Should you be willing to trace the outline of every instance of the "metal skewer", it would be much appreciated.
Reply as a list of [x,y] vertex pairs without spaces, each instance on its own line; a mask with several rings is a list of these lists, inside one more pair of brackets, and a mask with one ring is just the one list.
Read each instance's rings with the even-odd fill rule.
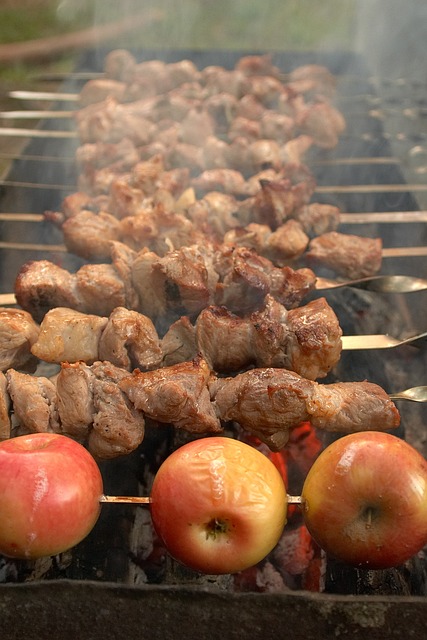
[[353,280],[341,281],[319,277],[316,282],[316,290],[320,291],[324,290],[341,288],[347,286],[355,288],[384,293],[407,293],[417,291],[427,290],[427,280],[422,278],[400,275],[383,275],[375,276]]
[[[340,185],[318,186],[314,192],[322,194],[329,193],[366,193],[389,192],[396,193],[419,192],[423,192],[427,191],[427,184],[416,183],[418,184],[395,184],[391,185],[387,184],[361,185],[348,185],[344,186]],[[4,186],[13,186],[21,188],[49,188],[58,190],[63,189],[67,190],[71,188],[75,189],[75,185],[48,184],[38,185],[36,183],[14,182],[3,180],[0,184]],[[35,134],[41,133],[35,137],[52,137],[44,134],[61,133],[63,138],[76,138],[75,133],[67,131],[57,132],[39,130],[35,130]],[[4,130],[0,128],[0,137]],[[24,131],[22,130],[11,130],[14,131]],[[31,132],[32,130],[24,130]]]
[[[427,256],[427,246],[420,246],[418,247],[402,247],[384,248],[382,251],[382,258],[393,258],[422,257]],[[7,249],[12,249],[58,251],[67,251],[66,247],[63,245],[37,244],[25,243],[0,242],[0,248]],[[368,286],[362,287],[359,285],[366,279],[352,280],[344,282],[335,283],[335,281],[319,278],[321,284],[319,288],[324,289],[337,288],[343,286],[357,286],[357,288],[369,288]],[[415,289],[411,288],[410,291],[417,290],[421,290],[425,288],[424,283],[422,279],[415,279],[422,281],[415,284]],[[405,292],[405,288],[403,283],[392,291],[400,293]],[[393,290],[389,286],[383,290],[389,293]],[[1,180],[0,185],[4,184]],[[332,281],[334,284],[330,284]]]
[[[121,504],[132,504],[149,505],[152,501],[150,497],[130,496],[116,496],[102,495],[99,500],[100,503]],[[288,495],[287,500],[288,504],[302,504],[303,500],[301,496],[292,496]]]
[[422,349],[427,349],[427,332],[405,339],[397,339],[391,336],[384,334],[358,335],[354,336],[342,336],[342,346],[343,350],[355,350],[378,349],[387,349],[407,345],[408,345]]
[[411,388],[393,394],[389,394],[390,399],[395,400],[407,400],[415,402],[420,402],[422,403],[427,402],[427,386],[419,386]]
[[[421,210],[417,211],[383,212],[359,213],[344,213],[340,214],[340,224],[365,224],[374,223],[378,224],[387,223],[393,224],[414,223],[420,223],[427,222],[427,210]],[[5,212],[0,214],[0,220],[13,222],[20,221],[30,221],[37,222],[44,221],[44,215],[26,212]],[[35,182],[33,187],[38,187]],[[51,161],[57,161],[53,157]]]

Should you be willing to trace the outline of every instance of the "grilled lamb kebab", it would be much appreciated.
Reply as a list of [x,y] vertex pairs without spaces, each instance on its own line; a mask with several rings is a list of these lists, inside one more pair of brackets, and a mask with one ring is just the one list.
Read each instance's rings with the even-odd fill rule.
[[[316,428],[344,433],[362,430],[388,430],[399,426],[400,416],[394,404],[380,387],[367,381],[327,384],[323,385],[282,369],[266,368],[254,369],[232,378],[216,378],[202,357],[191,361],[147,372],[135,371],[131,374],[106,362],[97,362],[90,366],[80,362],[73,364],[63,363],[55,380],[9,370],[2,377],[4,391],[0,399],[0,416],[9,420],[7,406],[10,402],[13,410],[13,430],[16,434],[31,431],[55,431],[69,435],[86,444],[94,456],[109,458],[131,452],[143,441],[146,421],[167,424],[194,434],[221,433],[225,423],[237,423],[244,430],[256,436],[273,450],[279,450],[286,444],[290,430],[305,421],[311,421]],[[12,427],[7,422],[1,426],[3,433]]]
[[112,243],[112,264],[85,264],[74,274],[46,260],[27,262],[18,273],[15,285],[15,294],[19,305],[31,314],[36,321],[40,321],[47,311],[55,307],[68,307],[84,313],[107,316],[117,307],[124,307],[139,311],[152,319],[158,331],[163,334],[171,324],[183,315],[188,315],[194,320],[203,308],[211,304],[225,305],[232,312],[244,314],[260,308],[264,304],[265,296],[269,294],[287,308],[295,308],[314,287],[316,275],[309,269],[294,270],[290,267],[276,268],[270,261],[243,247],[234,248],[231,244],[215,248],[209,244],[185,247],[161,257],[150,251],[135,252],[121,243]]
[[98,360],[105,360],[124,369],[150,370],[192,359],[201,354],[213,371],[224,373],[238,372],[253,366],[261,367],[270,366],[288,368],[312,380],[326,376],[340,358],[342,332],[335,314],[323,297],[289,311],[268,295],[263,308],[243,318],[231,313],[224,307],[210,306],[202,311],[193,325],[187,316],[181,318],[169,328],[164,337],[160,339],[151,320],[138,312],[117,307],[108,318],[87,314],[60,307],[49,311],[43,319],[38,336],[28,348],[28,353],[48,363],[75,362],[82,361],[90,364]]
[[[186,142],[217,132],[232,137],[242,131],[240,120],[244,119],[244,132],[257,136],[267,133],[275,139],[278,132],[285,132],[290,137],[301,132],[306,133],[314,138],[315,143],[322,147],[331,148],[337,144],[338,137],[345,127],[345,123],[340,112],[332,106],[326,94],[330,92],[329,88],[320,94],[309,92],[317,86],[313,78],[295,79],[289,84],[283,83],[277,70],[270,67],[258,65],[258,73],[243,64],[244,60],[231,71],[218,66],[210,66],[199,71],[191,61],[184,61],[167,65],[159,61],[153,61],[135,69],[135,77],[127,83],[112,79],[87,82],[81,93],[81,108],[76,117],[80,137],[83,141],[110,140],[127,137],[141,142],[154,137],[153,124],[163,123],[178,122],[180,126],[177,136]],[[143,69],[148,72],[149,81],[143,77]],[[153,65],[158,73],[153,76]],[[246,120],[250,120],[252,126],[248,127]]]

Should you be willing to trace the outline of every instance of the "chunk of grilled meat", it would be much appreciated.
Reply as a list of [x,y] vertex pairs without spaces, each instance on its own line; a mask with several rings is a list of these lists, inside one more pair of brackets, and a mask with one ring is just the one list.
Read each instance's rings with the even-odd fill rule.
[[169,252],[161,257],[152,252],[142,251],[137,254],[119,243],[112,243],[113,264],[85,264],[74,274],[46,260],[28,262],[19,270],[15,284],[15,294],[19,305],[40,322],[48,310],[58,307],[67,307],[85,313],[107,316],[118,306],[136,310],[151,318],[160,332],[164,333],[170,325],[182,315],[188,315],[193,319],[208,305],[214,303],[227,306],[230,310],[239,313],[250,312],[262,306],[266,295],[270,294],[287,308],[296,307],[314,287],[316,277],[310,269],[277,268],[267,259],[244,247],[196,245]]
[[34,370],[36,366],[36,361],[31,352],[31,347],[37,340],[39,333],[39,325],[36,323],[28,312],[14,308],[2,308],[0,311],[0,371],[5,371],[11,367],[18,369]]
[[192,361],[182,363],[166,368],[144,373],[136,371],[132,375],[125,378],[119,383],[120,388],[129,398],[136,408],[149,417],[160,422],[171,423],[176,427],[195,433],[214,433],[221,432],[222,428],[211,401],[209,392],[208,383],[211,373],[207,363],[203,359],[199,358]]
[[265,368],[251,370],[232,378],[218,379],[214,382],[211,391],[218,414],[222,421],[235,421],[245,430],[257,436],[273,450],[278,450],[285,446],[289,436],[289,430],[304,421],[310,421],[314,427],[328,431],[346,433],[367,430],[388,430],[397,427],[400,421],[399,411],[380,386],[367,382],[350,382],[327,384],[321,384],[307,380],[292,372],[281,369]]
[[2,372],[0,372],[0,441],[8,439],[11,435],[11,418],[10,414],[11,410],[11,399],[9,394],[7,390],[7,380],[5,374]]
[[37,339],[31,347],[31,353],[36,357],[47,362],[75,362],[80,360],[90,364],[99,359],[99,341],[108,322],[107,318],[95,315],[84,314],[66,307],[58,307],[49,311],[43,319]]
[[59,432],[60,426],[58,411],[56,388],[54,383],[49,379],[43,376],[35,376],[10,369],[6,372],[7,390],[10,396],[14,414],[14,420],[30,432]]
[[89,450],[95,457],[110,458],[127,454],[134,450],[143,440],[145,428],[144,415],[134,408],[120,388],[119,383],[128,375],[127,371],[114,366],[107,362],[96,362],[90,367],[82,362],[73,364],[63,363],[56,382],[57,402],[60,423],[59,432],[72,436],[87,444]]
[[311,240],[306,257],[309,263],[320,264],[331,269],[341,275],[350,279],[356,279],[374,275],[381,269],[382,255],[382,242],[380,238],[371,238],[339,233],[335,231],[330,231]]
[[340,358],[342,333],[336,315],[323,297],[288,312],[284,307],[268,295],[264,308],[244,318],[236,316],[223,307],[209,307],[202,311],[195,324],[195,348],[206,360],[214,372],[234,372],[244,370],[251,366],[260,367],[274,367],[290,369],[311,380],[326,376]]
[[[323,385],[306,379],[293,372],[275,368],[256,368],[231,378],[217,378],[202,357],[196,359],[153,371],[143,372],[135,369],[132,374],[107,362],[97,362],[90,366],[80,362],[73,364],[63,363],[55,381],[10,370],[6,373],[7,392],[10,396],[15,425],[23,432],[36,431],[54,431],[68,435],[86,444],[93,455],[103,458],[119,456],[134,450],[143,439],[146,418],[197,434],[220,433],[225,423],[234,422],[276,451],[287,443],[289,431],[305,421],[320,429],[345,433],[364,430],[389,430],[398,426],[400,418],[398,411],[383,389],[370,382],[348,382]],[[2,410],[7,412],[8,401],[3,398]],[[4,425],[7,431],[7,416],[3,415]]]

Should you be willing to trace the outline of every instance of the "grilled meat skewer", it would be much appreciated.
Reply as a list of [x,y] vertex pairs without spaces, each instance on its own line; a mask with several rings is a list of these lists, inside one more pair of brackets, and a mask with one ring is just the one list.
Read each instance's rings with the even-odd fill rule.
[[126,369],[150,370],[192,359],[200,353],[213,371],[224,373],[241,371],[251,366],[271,366],[290,369],[309,379],[323,378],[339,360],[341,352],[341,330],[336,315],[323,297],[289,312],[269,295],[262,309],[244,317],[235,316],[224,307],[210,306],[203,310],[193,326],[187,316],[181,318],[169,328],[164,337],[160,339],[151,320],[138,312],[118,307],[106,318],[59,307],[48,312],[42,321],[38,335],[29,346],[28,353],[46,362],[54,363],[83,361],[90,364],[98,360],[107,360],[116,366]]
[[29,262],[22,266],[16,278],[15,293],[19,305],[31,314],[36,321],[41,321],[46,312],[55,307],[68,307],[84,313],[107,316],[117,307],[124,307],[136,310],[151,318],[160,333],[164,333],[174,321],[187,314],[194,320],[203,308],[211,304],[225,305],[232,312],[244,314],[260,308],[264,304],[265,296],[269,294],[287,308],[295,308],[315,286],[315,274],[309,269],[294,270],[290,267],[277,268],[267,259],[244,247],[236,248],[226,245],[216,248],[211,245],[196,245],[172,251],[161,257],[150,251],[135,252],[120,243],[112,243],[112,264],[85,264],[74,274],[46,260]]
[[55,380],[9,370],[1,375],[3,392],[0,398],[1,431],[4,435],[11,426],[7,407],[11,404],[13,411],[13,431],[19,433],[34,431],[54,431],[69,435],[86,444],[94,456],[108,458],[129,453],[143,441],[146,420],[168,424],[195,434],[221,433],[225,422],[236,422],[246,431],[257,436],[273,450],[278,450],[286,444],[291,429],[308,420],[317,428],[345,433],[361,430],[388,430],[399,426],[400,416],[394,404],[380,387],[368,382],[351,382],[322,385],[305,379],[292,372],[271,368],[254,369],[233,378],[216,378],[202,357],[191,361],[147,372],[135,371],[131,374],[107,362],[97,362],[90,366],[80,362],[75,364],[63,363]]

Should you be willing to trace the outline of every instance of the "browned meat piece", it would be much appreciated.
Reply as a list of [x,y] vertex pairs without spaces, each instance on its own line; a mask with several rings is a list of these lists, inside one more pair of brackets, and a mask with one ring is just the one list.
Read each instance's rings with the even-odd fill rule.
[[310,409],[311,417],[310,419],[314,427],[328,431],[342,433],[348,433],[369,430],[385,431],[398,427],[400,422],[400,416],[398,410],[383,389],[377,385],[366,381],[338,383],[327,385],[314,384]]
[[136,60],[130,52],[124,49],[115,49],[106,54],[104,61],[104,72],[107,77],[110,78],[128,83],[134,78],[137,68]]
[[[294,211],[300,208],[309,201],[315,188],[315,183],[312,177],[307,173],[303,180],[293,183],[292,180],[286,177],[279,180],[270,180],[262,178],[259,181],[259,188],[253,200],[248,203],[243,203],[243,209],[247,210],[252,222],[257,222],[262,224],[266,224],[274,230],[293,215]],[[246,216],[243,212],[242,217]]]
[[240,116],[251,120],[255,120],[260,121],[265,113],[266,109],[252,94],[248,94],[241,97],[241,98],[237,103],[236,116]]
[[309,239],[298,221],[290,219],[281,225],[272,233],[267,237],[266,245],[260,253],[266,257],[278,266],[284,266],[297,259],[301,256],[308,247]]
[[102,142],[88,143],[80,145],[77,149],[75,154],[75,158],[79,171],[86,174],[90,173],[94,170],[109,166],[113,171],[122,172],[130,170],[140,159],[138,152],[132,140],[125,138],[116,143]]
[[151,320],[147,317],[135,311],[129,310],[119,306],[111,314],[99,340],[99,360],[108,361],[114,365],[129,370],[137,367],[143,370],[150,370],[160,366],[162,359],[162,350],[157,332]]
[[63,363],[57,378],[58,409],[63,433],[71,436],[86,444],[93,455],[100,458],[109,458],[127,454],[134,450],[143,441],[145,424],[143,414],[134,408],[119,388],[119,382],[129,375],[127,371],[116,367],[108,362],[96,362],[90,367],[80,362],[75,364]]
[[302,207],[293,213],[293,217],[301,224],[305,232],[311,237],[321,235],[328,232],[334,231],[338,228],[340,221],[340,211],[338,207],[332,205],[317,203],[310,203]]
[[[126,297],[126,289],[123,281],[112,264],[88,264],[82,266],[75,274],[75,286],[79,302],[76,309],[85,313],[92,313],[98,315],[107,316],[111,313],[113,309],[119,306],[129,306]],[[72,305],[60,305],[56,304],[52,306],[69,306],[73,309]]]
[[219,192],[209,192],[202,198],[196,201],[188,207],[187,212],[188,217],[193,221],[194,225],[209,237],[222,243],[224,235],[228,230],[238,226],[239,222],[237,214],[239,206],[236,200],[233,196]]
[[93,375],[90,367],[83,362],[69,363],[61,363],[61,368],[56,379],[57,404],[62,433],[72,437],[81,442],[86,442],[91,425],[93,421],[93,416],[95,411],[93,401]]
[[280,450],[287,442],[290,429],[307,420],[311,421],[314,427],[345,433],[364,430],[389,430],[398,426],[400,421],[399,412],[385,392],[375,384],[367,382],[353,382],[324,385],[307,380],[296,374],[282,369],[267,368],[252,370],[238,375],[234,378],[217,379],[213,385],[211,391],[219,417],[224,421],[234,421],[266,443],[273,450]]
[[313,144],[314,141],[312,137],[308,135],[299,135],[287,141],[281,148],[281,157],[284,164],[289,164],[299,166],[303,163],[304,155]]
[[284,89],[283,84],[280,80],[272,76],[266,75],[252,75],[248,77],[249,86],[247,92],[254,96],[258,100],[267,108],[273,108],[277,107],[277,102]]
[[336,79],[327,68],[321,65],[312,64],[296,67],[288,76],[288,81],[289,85],[295,92],[304,94],[308,92],[315,95],[322,95],[328,97],[333,97],[336,89]]
[[109,78],[98,78],[96,79],[92,79],[86,82],[80,91],[79,96],[79,105],[81,109],[92,104],[102,102],[108,98],[115,98],[119,103],[123,101],[126,91],[126,85],[124,82]]
[[255,120],[249,119],[239,115],[229,124],[228,137],[231,142],[236,138],[243,137],[249,142],[257,141],[261,136],[261,128],[259,123]]
[[252,142],[249,146],[249,160],[253,168],[253,173],[270,168],[278,172],[282,167],[281,147],[276,141],[263,138]]
[[19,304],[37,320],[41,320],[47,311],[59,306],[72,308],[83,313],[107,316],[117,307],[123,307],[139,311],[153,320],[159,333],[164,334],[170,324],[184,314],[194,318],[208,305],[214,303],[227,306],[231,311],[241,314],[247,313],[261,307],[268,292],[287,308],[294,308],[314,287],[316,277],[310,269],[294,270],[287,266],[279,268],[267,259],[244,247],[221,245],[216,250],[209,243],[194,245],[170,252],[161,257],[151,251],[143,250],[136,255],[129,249],[123,249],[121,243],[113,243],[112,264],[85,264],[73,275],[47,261],[27,263],[19,272],[16,281],[16,294]]
[[303,268],[295,270],[288,266],[280,268],[274,268],[270,273],[271,282],[270,287],[270,293],[274,298],[288,309],[292,309],[300,305],[302,301],[315,287],[316,277],[313,271],[307,268]]
[[94,411],[92,428],[89,433],[88,446],[89,450],[95,457],[104,458],[111,458],[128,454],[137,448],[144,438],[145,428],[144,415],[134,407],[120,388],[120,384],[129,376],[127,372],[114,366],[107,362],[98,362],[93,365],[91,371],[94,377],[93,382],[93,397]]
[[272,55],[266,54],[264,55],[252,55],[242,56],[235,65],[235,69],[243,72],[244,74],[249,76],[254,75],[258,76],[261,75],[266,75],[275,77],[279,77],[281,72],[280,72],[279,68],[272,64]]
[[161,204],[151,209],[141,210],[140,214],[124,217],[120,222],[120,235],[123,242],[135,250],[147,248],[161,256],[172,250],[193,244],[198,237],[191,221],[183,215],[165,209]]
[[152,319],[156,323],[158,319],[164,317],[167,310],[166,291],[162,286],[163,278],[159,275],[153,272],[160,258],[155,253],[148,250],[142,250],[137,255],[133,261],[131,269],[132,286],[136,292],[139,303],[138,310]]
[[315,275],[311,270],[307,269],[294,270],[287,266],[280,268],[275,266],[267,259],[244,247],[233,248],[232,246],[223,245],[215,254],[215,268],[221,278],[215,288],[215,303],[224,306],[240,315],[253,311],[261,306],[267,294],[271,295],[288,309],[298,305],[302,300],[315,287]]
[[162,362],[162,366],[170,366],[182,362],[189,361],[196,357],[197,351],[195,329],[187,315],[182,317],[172,324],[162,339],[161,344],[161,348],[163,356]]
[[172,314],[172,318],[186,314],[192,317],[197,316],[200,311],[211,302],[212,290],[209,280],[209,274],[205,257],[196,245],[188,247],[183,247],[178,251],[170,252],[153,264],[153,281],[156,285],[157,290],[164,293],[167,305],[168,312]]
[[10,415],[11,407],[11,400],[9,394],[7,390],[7,380],[5,374],[2,372],[0,372],[0,441],[5,440],[9,438],[11,434],[11,419]]
[[85,172],[81,172],[78,177],[77,188],[81,191],[89,193],[94,198],[98,198],[102,197],[107,199],[113,183],[117,180],[118,173],[113,167],[108,166],[99,169],[93,170],[87,173]]
[[298,222],[291,219],[282,224],[273,233],[268,225],[261,225],[256,223],[252,223],[243,228],[240,227],[228,232],[224,235],[224,243],[228,243],[253,249],[260,255],[266,257],[274,264],[278,266],[283,266],[300,257],[308,247],[309,239]]
[[73,274],[46,260],[41,261],[32,261],[23,265],[18,273],[15,284],[15,294],[19,305],[31,314],[36,321],[41,321],[47,311],[56,307],[65,307],[86,313],[108,316],[116,306],[130,306],[130,301],[126,297],[127,288],[112,264],[91,264],[83,265],[77,272]]
[[235,248],[231,245],[224,245],[215,257],[215,268],[221,278],[216,286],[214,299],[216,304],[225,306],[231,311],[243,314],[250,312],[261,305],[266,296],[270,291],[270,280],[269,273],[265,268],[271,266],[267,259],[260,257],[253,251],[244,247]]
[[281,114],[271,110],[265,110],[260,120],[261,132],[261,137],[264,138],[270,139],[282,144],[291,140],[295,132],[295,120],[286,114]]
[[166,157],[169,165],[175,167],[187,167],[190,171],[191,175],[196,175],[205,169],[204,149],[202,147],[187,143],[179,142],[169,150]]
[[99,359],[98,355],[100,338],[108,322],[107,318],[96,315],[84,314],[68,308],[58,307],[47,312],[41,323],[38,337],[31,350],[34,356],[46,362],[54,363],[83,361],[90,364]]
[[121,239],[121,229],[119,221],[115,217],[108,213],[104,212],[95,213],[85,210],[83,210],[72,217],[67,219],[62,226],[63,238],[68,251],[86,259],[109,259],[111,252],[111,241],[117,241]]
[[7,390],[11,398],[13,405],[14,421],[22,428],[27,430],[27,432],[60,432],[60,425],[59,421],[56,397],[56,388],[54,383],[46,377],[32,375],[18,372],[10,368],[6,373],[7,385]]
[[214,136],[209,136],[205,141],[201,152],[202,156],[201,160],[202,166],[200,170],[205,169],[215,169],[224,167],[228,167],[228,157],[229,145],[223,140]]
[[191,185],[201,194],[211,191],[217,191],[226,193],[232,195],[241,196],[248,195],[248,189],[244,177],[240,172],[233,169],[224,168],[226,169],[210,169],[203,172],[197,177],[191,180]]
[[208,388],[208,383],[211,373],[206,362],[200,359],[190,362],[186,362],[151,372],[144,373],[136,371],[130,376],[123,379],[119,384],[120,388],[129,398],[136,408],[149,417],[160,422],[172,424],[176,427],[194,433],[220,432],[222,428],[212,405]]
[[201,72],[201,76],[202,82],[206,88],[207,96],[227,92],[239,99],[248,92],[249,85],[248,80],[245,74],[238,70],[228,70],[220,66],[211,65],[204,68]]
[[111,183],[109,191],[109,199],[107,208],[108,212],[112,213],[116,218],[120,219],[130,215],[135,215],[143,206],[145,197],[143,191],[131,184],[131,174],[124,174],[117,177]]
[[177,62],[169,63],[165,67],[167,74],[167,81],[166,79],[167,86],[163,87],[164,90],[169,91],[179,86],[187,83],[198,82],[200,78],[200,73],[193,61],[186,59]]
[[339,360],[341,352],[341,331],[337,318],[325,299],[320,299],[289,312],[272,298],[267,296],[265,306],[261,309],[244,318],[235,315],[223,307],[208,307],[201,312],[195,324],[196,334],[195,350],[206,360],[212,370],[219,372],[232,372],[244,370],[251,366],[262,367],[277,367],[289,369],[311,380],[324,377]]
[[238,105],[238,101],[235,96],[227,92],[223,92],[211,95],[204,100],[204,107],[214,120],[215,126],[215,131],[218,133],[224,134],[229,130],[230,124],[237,115]]
[[54,307],[62,306],[80,310],[80,301],[76,286],[75,276],[64,269],[46,260],[26,262],[20,269],[16,278],[14,290],[18,304],[30,314],[36,321],[40,321],[48,310]]
[[305,305],[289,311],[287,319],[287,326],[289,331],[287,349],[287,355],[289,359],[289,364],[288,368],[311,380],[326,376],[339,360],[342,349],[341,339],[342,333],[337,316],[324,298],[319,298]]
[[139,298],[132,281],[132,268],[137,254],[131,248],[124,244],[119,242],[111,242],[111,260],[115,270],[123,283],[124,293],[124,297],[126,301],[126,307],[130,309],[139,309]]
[[214,135],[215,131],[215,124],[213,118],[205,109],[193,108],[186,115],[181,122],[180,131],[180,137],[183,143],[198,145],[202,144],[208,136]]
[[213,371],[224,372],[238,371],[252,364],[254,357],[252,341],[254,331],[252,323],[247,320],[233,314],[224,307],[209,306],[200,313],[195,324],[195,353],[200,353]]
[[37,340],[39,333],[39,325],[36,323],[28,312],[14,308],[2,308],[0,311],[0,371],[5,371],[11,367],[18,369],[24,368],[31,370],[35,369],[36,363],[31,351],[31,347]]
[[368,277],[376,274],[381,269],[382,255],[382,242],[380,238],[368,238],[340,233],[333,231],[312,239],[309,245],[309,249],[306,255],[307,259],[331,269],[341,275],[350,279]]
[[58,225],[62,225],[65,220],[79,213],[83,209],[91,209],[91,205],[93,201],[92,197],[86,193],[78,191],[64,198],[61,204],[61,212],[46,211],[45,214],[46,219]]
[[302,132],[312,137],[315,143],[322,148],[330,149],[335,147],[338,143],[339,137],[345,129],[346,125],[345,121],[341,113],[328,102],[324,101],[318,101],[303,108],[299,114],[297,120],[297,124]]
[[102,102],[91,104],[76,112],[75,118],[79,138],[83,143],[106,142],[118,142],[124,138],[129,138],[137,145],[147,144],[153,140],[156,132],[156,126],[143,114],[139,104],[134,102],[127,105],[119,104],[116,99],[110,97]]

